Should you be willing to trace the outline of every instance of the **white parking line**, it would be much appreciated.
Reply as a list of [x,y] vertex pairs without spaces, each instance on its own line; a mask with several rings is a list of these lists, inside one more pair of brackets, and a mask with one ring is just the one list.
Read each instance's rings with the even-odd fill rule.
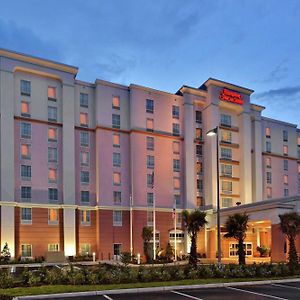
[[112,298],[107,295],[104,295],[102,296],[108,300],[114,300]]
[[286,288],[288,288],[300,290],[300,288],[298,287],[287,285],[281,284],[277,284],[275,283],[270,285]]
[[173,293],[186,297],[192,299],[199,300],[203,300],[203,299],[196,297],[183,293],[176,291],[170,291]]
[[236,290],[234,291],[239,291],[252,294],[261,296],[268,297],[273,299],[284,300],[289,300],[284,298],[283,298],[267,294],[254,292],[246,290],[240,289],[241,288],[226,287],[227,289]]

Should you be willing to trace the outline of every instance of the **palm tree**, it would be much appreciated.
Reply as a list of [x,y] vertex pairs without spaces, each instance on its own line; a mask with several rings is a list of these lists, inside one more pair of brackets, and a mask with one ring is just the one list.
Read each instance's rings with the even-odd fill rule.
[[236,214],[229,216],[225,224],[225,228],[227,232],[224,236],[226,238],[233,238],[237,240],[238,242],[238,250],[239,264],[244,266],[245,262],[245,257],[246,255],[244,245],[244,241],[246,236],[246,232],[248,227],[248,223],[249,217],[246,213],[240,214],[241,213],[236,213]]
[[295,240],[297,235],[300,231],[300,216],[299,214],[295,212],[290,212],[292,213],[286,213],[282,215],[279,215],[280,221],[281,230],[286,236],[289,242],[288,264],[290,269],[291,273],[294,273],[296,266],[298,266],[298,259],[297,252],[295,244]]
[[187,231],[191,239],[191,244],[189,262],[192,266],[196,267],[197,263],[197,245],[196,243],[197,239],[197,235],[200,229],[203,228],[206,223],[207,223],[206,218],[206,213],[197,209],[192,212],[185,210],[182,213],[184,224]]
[[150,227],[143,227],[142,236],[144,243],[143,247],[145,256],[146,257],[146,261],[149,262],[151,258],[150,253],[150,248],[149,250],[150,243],[149,243],[153,236],[153,229]]

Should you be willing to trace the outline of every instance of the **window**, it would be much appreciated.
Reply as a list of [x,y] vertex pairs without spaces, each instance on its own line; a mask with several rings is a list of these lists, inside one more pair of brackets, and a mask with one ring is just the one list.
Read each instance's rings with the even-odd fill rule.
[[25,165],[21,165],[21,179],[24,180],[31,180],[31,166]]
[[180,213],[176,213],[176,225],[177,227],[181,227],[182,225],[182,214]]
[[57,188],[48,188],[48,199],[50,203],[57,202],[58,202],[58,192]]
[[31,224],[32,222],[32,209],[30,208],[21,208],[21,224]]
[[288,197],[289,195],[289,189],[288,188],[284,188],[284,197]]
[[85,204],[89,204],[90,200],[90,192],[88,191],[81,191],[81,203]]
[[148,155],[147,156],[147,168],[153,169],[154,167],[154,156]]
[[152,193],[147,193],[147,206],[149,207],[153,207],[154,201],[154,194]]
[[300,136],[298,136],[297,139],[297,145],[300,146]]
[[300,164],[298,162],[298,172],[300,175]]
[[21,126],[21,138],[30,139],[31,137],[31,124],[29,123],[23,123],[22,121]]
[[57,162],[57,148],[52,147],[48,147],[48,161],[51,162]]
[[203,170],[203,166],[202,162],[197,162],[196,167],[196,171],[197,175],[198,175],[202,174]]
[[90,146],[89,145],[89,133],[87,132],[82,131],[81,133],[80,131],[80,145],[86,147]]
[[153,211],[151,210],[152,211],[147,211],[147,226],[153,226]]
[[222,130],[221,133],[221,142],[227,143],[231,143],[232,139],[232,134],[231,132],[226,130]]
[[20,86],[20,91],[21,95],[23,95],[30,96],[31,94],[31,83],[30,81],[22,80],[21,79]]
[[86,166],[90,165],[89,164],[89,152],[85,151],[81,151],[80,154],[80,159],[81,165]]
[[176,172],[180,172],[180,160],[178,159],[173,159],[173,171]]
[[86,184],[88,184],[90,180],[89,175],[89,171],[81,171],[81,183]]
[[267,187],[266,192],[267,190],[267,198],[271,198],[272,196],[272,188],[271,187]]
[[300,150],[297,150],[297,157],[300,161]]
[[120,134],[113,134],[113,147],[120,147]]
[[84,225],[90,225],[91,223],[91,211],[89,210],[81,210],[80,213],[81,224]]
[[30,108],[29,110],[30,103],[28,102],[22,101],[21,104],[21,116],[28,117],[30,116]]
[[288,154],[288,146],[284,145],[283,148],[283,153],[286,157]]
[[55,121],[56,123],[57,119],[57,109],[56,107],[48,106],[48,121]]
[[195,113],[196,117],[195,115],[196,123],[202,123],[202,112],[200,111],[196,111]]
[[22,244],[21,247],[21,257],[24,258],[31,258],[32,256],[32,245],[30,244]]
[[113,191],[113,195],[114,205],[121,205],[121,191]]
[[196,139],[202,140],[202,129],[200,128],[196,128]]
[[173,141],[173,153],[175,154],[179,154],[180,152],[180,143],[176,141]]
[[267,168],[271,168],[272,166],[271,162],[271,158],[269,157],[267,157],[266,160],[266,166]]
[[152,132],[154,129],[154,120],[149,118],[147,118],[146,123],[146,130]]
[[58,181],[57,180],[57,169],[53,168],[49,168],[48,171],[48,181],[53,183],[54,182]]
[[56,128],[50,127],[52,128],[48,128],[48,141],[57,141],[57,128]]
[[153,174],[147,174],[147,187],[152,188],[153,188],[154,182]]
[[196,206],[199,207],[204,206],[204,198],[201,196],[197,196],[196,199]]
[[48,99],[51,100],[56,100],[56,89],[57,88],[53,87],[48,86]]
[[178,119],[179,119],[179,106],[177,106],[173,105],[172,108],[172,117]]
[[224,159],[231,160],[232,158],[232,149],[228,148],[225,148],[221,147],[221,158]]
[[21,201],[24,202],[30,202],[32,197],[31,192],[31,187],[23,186],[21,188]]
[[80,244],[80,254],[83,255],[87,255],[91,254],[91,245],[88,243],[82,243],[84,244]]
[[198,156],[202,156],[203,152],[202,154],[202,145],[196,145],[196,155]]
[[223,176],[232,177],[232,165],[222,164],[221,165],[221,175]]
[[58,209],[48,209],[48,224],[58,224]]
[[180,178],[176,177],[173,178],[173,183],[174,189],[177,189],[175,190],[180,189]]
[[146,112],[149,113],[153,113],[154,111],[154,101],[150,99],[146,99]]
[[265,134],[267,138],[270,138],[271,136],[271,131],[270,127],[266,127],[265,130]]
[[181,199],[180,195],[176,194],[175,196],[174,194],[174,201],[176,208],[181,208]]
[[154,150],[154,137],[146,137],[147,150]]
[[288,171],[288,160],[283,160],[283,169],[286,171]]
[[120,167],[121,165],[121,154],[119,153],[113,153],[113,166],[116,167]]
[[119,244],[115,243],[114,246],[114,250],[113,248],[114,253],[114,257],[116,258],[120,256],[122,252],[122,244]]
[[113,226],[122,226],[122,211],[118,210],[114,210],[113,213]]
[[[238,256],[238,243],[230,243],[229,250],[229,256]],[[252,256],[253,254],[252,247],[252,243],[245,243],[243,244],[246,256]]]
[[197,190],[200,192],[204,191],[203,190],[203,180],[199,179],[197,179]]
[[88,113],[85,113],[81,112],[80,115],[80,125],[83,126],[87,127],[88,125]]
[[180,125],[177,123],[173,123],[172,126],[172,132],[174,136],[179,136],[180,134]]
[[271,151],[271,142],[267,141],[266,144],[266,150],[269,154]]
[[88,108],[88,94],[84,93],[80,93],[80,106],[83,107]]
[[221,181],[221,185],[222,193],[232,193],[232,182],[228,181]]
[[283,181],[285,185],[288,185],[288,175],[285,174],[283,178]]
[[59,250],[59,244],[48,244],[48,251],[51,252],[58,252]]
[[21,144],[21,158],[24,159],[31,159],[31,154],[30,147],[32,147],[28,144]]
[[221,114],[221,125],[224,126],[231,127],[231,116],[226,114]]
[[120,115],[116,114],[112,114],[112,127],[115,128],[119,129],[120,127]]
[[266,182],[269,184],[273,183],[272,182],[272,173],[270,172],[266,172]]
[[224,198],[222,198],[222,207],[225,207],[223,208],[228,207],[232,207],[232,201],[233,203],[232,198],[226,197]]
[[284,130],[283,131],[283,140],[284,142],[288,142],[288,131]]
[[120,97],[118,96],[113,96],[112,99],[112,108],[115,109],[120,109]]
[[117,172],[114,172],[113,175],[113,184],[116,185],[121,185],[121,173]]

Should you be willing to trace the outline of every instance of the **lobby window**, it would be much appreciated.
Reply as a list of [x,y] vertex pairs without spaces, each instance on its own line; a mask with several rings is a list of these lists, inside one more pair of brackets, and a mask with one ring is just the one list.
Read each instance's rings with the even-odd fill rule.
[[266,172],[266,182],[269,184],[273,183],[272,182],[272,173],[270,172]]
[[154,121],[153,119],[147,118],[146,123],[146,130],[152,132],[153,132],[154,128]]
[[200,128],[196,128],[196,139],[202,140],[202,129]]
[[272,188],[271,187],[267,187],[266,191],[267,193],[267,198],[272,198]]
[[116,185],[121,185],[121,173],[117,172],[114,172],[113,175],[113,184]]
[[80,213],[81,225],[90,225],[91,223],[91,211],[89,210],[81,210]]
[[52,121],[56,122],[57,120],[57,107],[48,106],[48,121]]
[[32,191],[31,187],[26,186],[22,186],[21,189],[21,201],[24,202],[31,202],[32,196],[31,190]]
[[30,117],[30,103],[25,101],[21,101],[21,116],[26,117]]
[[173,123],[172,126],[172,132],[174,136],[179,136],[180,134],[180,124],[176,123]]
[[89,184],[90,180],[89,171],[81,171],[81,183],[84,184]]
[[81,151],[80,154],[80,161],[82,166],[88,166],[89,164],[90,157],[89,152],[85,151]]
[[115,128],[119,129],[120,127],[120,115],[116,114],[112,114],[112,127]]
[[284,130],[283,131],[283,140],[284,142],[288,142],[288,131]]
[[48,251],[51,252],[58,252],[59,250],[59,244],[55,243],[51,244],[48,244]]
[[80,244],[80,254],[83,255],[87,255],[91,254],[91,245],[88,243],[84,243]]
[[203,150],[202,145],[197,144],[196,147],[196,156],[201,157],[203,155],[203,151],[201,150]]
[[152,169],[154,168],[155,162],[154,160],[154,156],[148,155],[147,156],[147,168]]
[[230,181],[221,181],[221,187],[222,193],[230,193],[231,195],[232,191],[232,182]]
[[176,172],[180,172],[180,160],[178,159],[173,159],[173,171]]
[[48,100],[52,100],[56,101],[57,98],[56,93],[56,88],[54,87],[48,86],[48,90],[47,94],[48,96]]
[[283,160],[283,167],[284,171],[288,171],[288,160],[284,159],[286,160]]
[[119,153],[113,153],[113,166],[116,167],[120,167],[121,165],[121,154]]
[[172,145],[173,147],[173,153],[175,154],[179,154],[180,152],[180,142],[175,141],[174,140]]
[[175,194],[177,195],[174,195],[174,203],[176,208],[181,208],[181,198],[179,194]]
[[149,207],[153,207],[154,201],[154,194],[152,193],[147,193],[147,206]]
[[195,117],[196,123],[200,123],[198,124],[202,123],[202,112],[200,111],[196,111],[195,113]]
[[48,180],[51,184],[52,183],[57,181],[57,169],[53,168],[49,168],[48,171]]
[[232,177],[232,165],[222,164],[221,165],[221,175],[224,176],[228,177]]
[[21,247],[21,257],[24,258],[31,258],[32,256],[32,245],[30,244],[22,244]]
[[221,114],[220,118],[221,120],[221,122],[220,122],[222,126],[231,127],[231,116],[226,114]]
[[80,199],[82,204],[89,204],[90,202],[90,192],[88,191],[81,191],[81,197]]
[[153,181],[154,177],[153,179],[153,174],[147,174],[147,187],[152,188],[153,188],[154,180]]
[[269,153],[271,153],[271,142],[267,141],[266,142],[266,151]]
[[58,202],[58,192],[57,188],[48,188],[48,199],[50,203],[54,203],[53,202],[55,203]]
[[151,99],[146,99],[146,112],[149,113],[153,113],[154,111],[154,101]]
[[88,113],[81,112],[80,115],[80,125],[86,127],[88,126]]
[[265,136],[268,138],[272,137],[271,136],[271,131],[270,127],[266,127],[265,130]]
[[113,137],[113,147],[115,147],[119,148],[120,146],[120,134],[115,134],[114,132]]
[[223,148],[222,146],[221,151],[221,158],[224,159],[231,160],[232,158],[232,149],[228,148]]
[[122,211],[120,210],[114,210],[113,213],[113,226],[122,226]]
[[58,159],[56,158],[58,157],[57,148],[52,147],[48,147],[48,162],[57,162]]
[[151,210],[152,211],[147,211],[147,226],[153,226],[153,211]]
[[32,224],[32,209],[30,208],[21,208],[21,224]]
[[172,117],[178,119],[179,119],[179,106],[173,105],[172,108]]
[[154,150],[154,137],[146,137],[147,150]]
[[88,94],[84,93],[80,93],[80,106],[83,107],[88,108]]
[[285,185],[288,185],[288,175],[285,174],[283,177],[283,181]]
[[31,159],[31,145],[27,144],[21,144],[21,158],[24,159]]
[[87,132],[82,132],[84,131],[80,132],[80,145],[86,147],[90,146],[89,145],[89,133]]
[[24,180],[31,180],[31,166],[27,165],[21,165],[21,179]]
[[266,160],[266,166],[267,168],[271,168],[272,166],[272,162],[270,157],[267,157]]
[[226,197],[222,198],[222,207],[224,208],[228,207],[232,207],[233,200],[231,200],[233,199],[229,197]]
[[114,109],[118,109],[119,111],[120,107],[120,97],[118,96],[113,96],[112,99],[112,108]]
[[231,132],[226,130],[222,130],[221,133],[221,142],[227,143],[231,143],[232,139],[232,134]]
[[203,192],[203,180],[199,179],[197,179],[197,189],[199,192]]
[[284,197],[288,197],[289,195],[289,189],[288,188],[284,188]]
[[22,127],[20,127],[21,133],[21,138],[28,139],[32,138],[31,137],[31,125],[30,123],[26,123],[22,122],[20,126]]
[[30,81],[22,80],[21,79],[20,86],[20,91],[21,95],[23,95],[30,96],[31,94],[31,83]]
[[201,175],[203,172],[203,166],[202,162],[197,162],[196,165],[196,171],[197,175]]
[[121,191],[113,191],[113,197],[114,205],[121,205]]
[[283,153],[286,157],[288,154],[288,146],[284,145],[283,148]]
[[179,190],[180,188],[180,178],[178,177],[174,177],[173,180],[173,186],[175,190]]
[[53,142],[57,141],[57,128],[49,127],[48,130],[48,141],[55,141]]
[[58,209],[48,209],[48,224],[50,224],[54,225],[58,224]]

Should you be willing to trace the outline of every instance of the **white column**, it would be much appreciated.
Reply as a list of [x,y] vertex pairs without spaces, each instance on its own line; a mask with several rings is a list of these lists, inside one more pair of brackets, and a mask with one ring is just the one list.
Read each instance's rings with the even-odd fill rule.
[[76,236],[75,225],[76,227],[75,208],[71,207],[65,207],[64,210],[64,248],[65,256],[71,256],[76,255],[76,241],[75,243]]

